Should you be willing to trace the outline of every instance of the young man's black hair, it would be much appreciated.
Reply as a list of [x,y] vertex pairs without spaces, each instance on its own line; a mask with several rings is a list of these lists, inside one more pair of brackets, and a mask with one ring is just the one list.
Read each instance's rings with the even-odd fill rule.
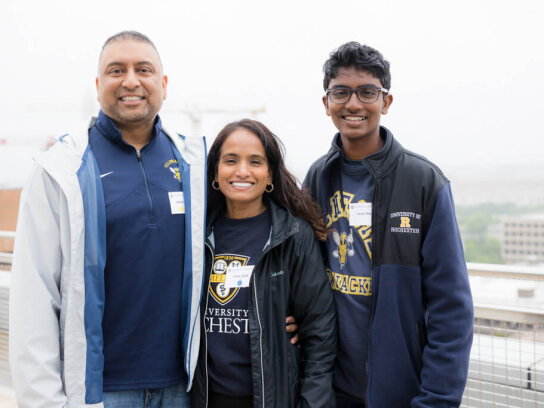
[[323,67],[324,76],[323,83],[324,91],[328,88],[331,79],[336,78],[339,68],[344,67],[354,67],[360,70],[367,71],[380,80],[384,88],[390,89],[391,83],[390,65],[380,52],[369,46],[353,41],[344,44],[330,54],[329,58],[325,63]]

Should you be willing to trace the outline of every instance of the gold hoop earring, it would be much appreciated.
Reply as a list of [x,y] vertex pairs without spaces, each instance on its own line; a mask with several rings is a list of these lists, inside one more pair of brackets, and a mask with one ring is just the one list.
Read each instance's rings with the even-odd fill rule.
[[212,188],[217,191],[219,191],[220,190],[219,185],[219,184],[215,178],[212,182]]
[[266,185],[265,190],[267,193],[271,193],[274,189],[274,187],[273,183],[270,183]]

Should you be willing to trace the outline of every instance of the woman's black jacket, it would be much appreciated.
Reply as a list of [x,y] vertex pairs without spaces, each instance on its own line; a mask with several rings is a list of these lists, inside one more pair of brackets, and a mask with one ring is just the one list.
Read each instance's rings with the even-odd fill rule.
[[[269,240],[255,266],[251,277],[248,307],[254,407],[277,408],[303,407],[320,408],[336,407],[332,385],[336,346],[336,315],[333,300],[319,246],[314,237],[313,231],[308,223],[292,215],[284,208],[270,200],[266,203],[271,212],[272,226]],[[207,306],[207,289],[201,305],[201,347],[192,392],[193,408],[207,407],[208,383],[206,363],[207,352],[206,339],[203,317]],[[213,226],[222,211],[208,212],[205,289],[209,284],[209,278],[214,256],[213,235]],[[285,330],[285,317],[293,314],[299,326],[300,349],[290,343],[290,335]]]

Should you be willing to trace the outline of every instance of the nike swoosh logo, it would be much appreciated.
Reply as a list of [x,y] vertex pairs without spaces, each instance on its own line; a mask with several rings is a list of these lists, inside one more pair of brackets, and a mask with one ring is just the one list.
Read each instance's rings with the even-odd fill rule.
[[113,173],[113,171],[110,171],[110,172],[103,174],[100,175],[100,178],[102,178],[109,175]]

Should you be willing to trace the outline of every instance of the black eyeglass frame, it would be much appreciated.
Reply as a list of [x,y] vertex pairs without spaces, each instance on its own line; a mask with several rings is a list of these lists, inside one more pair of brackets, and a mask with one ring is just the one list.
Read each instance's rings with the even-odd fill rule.
[[[354,92],[357,96],[358,100],[362,103],[373,103],[377,101],[381,91],[384,95],[388,94],[389,90],[384,88],[370,85],[364,85],[354,89],[347,87],[341,86],[327,89],[326,94],[330,102],[337,104],[342,104],[347,103],[351,98],[351,96]],[[362,101],[358,93],[360,89],[369,89],[378,90],[376,97],[373,101]],[[336,102],[331,99],[330,93],[334,90],[344,90],[349,92],[349,96],[347,98],[344,102]]]

